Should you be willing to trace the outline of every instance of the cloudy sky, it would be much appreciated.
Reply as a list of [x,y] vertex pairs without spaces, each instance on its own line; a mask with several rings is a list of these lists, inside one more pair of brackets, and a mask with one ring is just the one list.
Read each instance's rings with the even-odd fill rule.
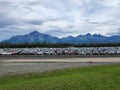
[[75,36],[88,33],[95,34],[93,33],[101,34],[107,36],[113,35],[120,34],[120,0],[0,0],[0,41],[12,37],[10,36],[18,35],[23,34],[21,35],[34,31],[40,31],[38,32],[49,34],[53,36],[63,37],[71,35]]

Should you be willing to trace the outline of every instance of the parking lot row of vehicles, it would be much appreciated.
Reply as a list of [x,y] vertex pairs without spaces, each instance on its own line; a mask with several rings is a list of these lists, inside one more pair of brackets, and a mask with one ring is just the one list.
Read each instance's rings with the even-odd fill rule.
[[120,47],[83,47],[79,48],[73,47],[69,47],[67,48],[1,48],[0,51],[0,55],[120,55]]

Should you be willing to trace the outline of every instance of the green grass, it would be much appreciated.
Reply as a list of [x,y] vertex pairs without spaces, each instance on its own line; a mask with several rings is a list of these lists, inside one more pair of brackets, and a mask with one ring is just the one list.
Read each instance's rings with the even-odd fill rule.
[[41,73],[31,73],[31,74],[8,76],[0,77],[0,90],[120,90],[120,65],[109,65],[105,66],[94,66],[90,67],[74,68],[59,70],[47,72]]

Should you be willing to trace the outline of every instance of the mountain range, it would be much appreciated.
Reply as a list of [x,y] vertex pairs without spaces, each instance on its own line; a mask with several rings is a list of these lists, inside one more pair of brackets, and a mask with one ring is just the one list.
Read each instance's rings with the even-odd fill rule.
[[53,43],[51,44],[56,43],[66,43],[75,44],[79,44],[86,43],[84,44],[95,43],[109,43],[107,42],[115,43],[119,43],[120,41],[120,36],[112,36],[108,37],[98,34],[91,35],[90,33],[89,33],[85,35],[79,35],[75,37],[71,36],[66,37],[62,38],[54,37],[47,34],[39,33],[38,31],[34,31],[30,33],[29,34],[23,35],[14,36],[9,39],[2,41],[4,43],[18,44],[27,43],[42,43],[44,42],[49,43]]

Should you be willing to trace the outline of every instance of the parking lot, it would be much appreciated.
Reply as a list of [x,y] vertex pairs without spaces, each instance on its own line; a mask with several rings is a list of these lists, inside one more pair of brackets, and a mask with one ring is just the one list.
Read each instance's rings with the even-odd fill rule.
[[1,48],[0,51],[0,55],[42,55],[40,56],[45,55],[120,55],[120,47],[82,47],[80,48],[70,47],[68,48]]

